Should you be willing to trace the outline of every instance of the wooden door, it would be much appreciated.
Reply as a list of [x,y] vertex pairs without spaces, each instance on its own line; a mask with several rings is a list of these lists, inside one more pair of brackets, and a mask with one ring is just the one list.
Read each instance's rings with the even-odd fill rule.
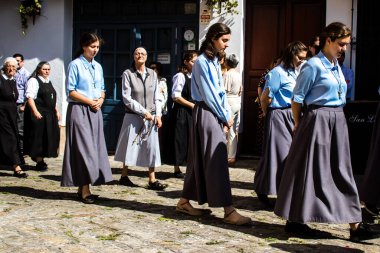
[[261,148],[260,137],[262,134],[258,127],[258,105],[254,102],[257,97],[257,86],[262,73],[266,70],[273,58],[279,55],[282,49],[290,42],[296,40],[300,40],[306,44],[310,38],[320,33],[325,25],[325,0],[246,0],[246,17],[245,56],[244,86],[243,109],[243,129],[240,140],[240,155],[259,156]]

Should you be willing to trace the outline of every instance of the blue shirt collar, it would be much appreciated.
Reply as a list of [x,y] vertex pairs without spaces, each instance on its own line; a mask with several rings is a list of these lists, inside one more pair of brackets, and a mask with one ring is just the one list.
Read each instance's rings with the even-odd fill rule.
[[95,66],[95,60],[93,59],[91,63],[87,61],[87,59],[82,55],[81,54],[80,59],[86,69],[90,68],[91,66],[94,70]]
[[336,59],[332,60],[334,61],[334,64],[332,64],[322,52],[323,51],[320,51],[317,56],[321,59],[322,63],[325,67],[326,69],[331,70],[333,71],[338,69],[338,63]]

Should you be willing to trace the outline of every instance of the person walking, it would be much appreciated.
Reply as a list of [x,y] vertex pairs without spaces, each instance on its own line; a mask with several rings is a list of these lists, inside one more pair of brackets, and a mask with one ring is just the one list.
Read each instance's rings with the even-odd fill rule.
[[253,187],[260,201],[268,207],[273,208],[273,203],[269,200],[268,195],[277,195],[278,187],[281,179],[282,173],[292,140],[294,124],[291,109],[291,101],[293,94],[293,89],[296,83],[298,72],[296,72],[297,67],[306,59],[307,48],[301,41],[295,41],[288,44],[284,50],[279,65],[274,68],[267,74],[264,88],[260,99],[263,112],[265,117],[263,153],[261,157],[255,174]]
[[101,110],[105,97],[105,89],[102,66],[94,59],[97,54],[102,43],[102,39],[94,33],[87,32],[82,35],[80,39],[80,48],[75,58],[69,65],[67,73],[66,88],[69,103],[67,111],[66,126],[66,139],[63,163],[61,186],[78,186],[78,198],[85,204],[93,204],[99,196],[91,194],[90,185],[99,185],[113,180],[105,142],[103,126],[103,118]]
[[242,78],[240,73],[236,69],[239,63],[239,58],[234,54],[232,54],[227,56],[225,60],[225,64],[228,70],[223,74],[224,84],[227,96],[227,100],[231,110],[232,116],[234,123],[229,129],[227,136],[227,145],[228,161],[228,165],[234,166],[236,162],[237,145],[238,139],[238,135],[240,120],[241,101],[242,87]]
[[168,186],[155,178],[155,167],[161,166],[161,162],[160,149],[158,135],[158,130],[162,125],[161,117],[163,97],[160,90],[157,75],[153,70],[145,66],[147,59],[147,51],[144,47],[139,47],[134,50],[134,61],[131,68],[124,71],[122,78],[122,88],[123,100],[125,107],[125,114],[117,145],[114,159],[123,163],[123,167],[119,184],[132,187],[137,186],[128,178],[128,172],[129,166],[135,166],[148,167],[148,189],[155,190],[163,190]]
[[27,104],[24,115],[25,117],[25,140],[24,153],[30,156],[36,163],[36,170],[41,171],[45,171],[49,168],[44,160],[45,157],[56,157],[58,156],[60,137],[60,131],[59,126],[60,114],[56,106],[57,96],[56,92],[49,78],[51,67],[49,63],[45,61],[39,63],[29,79],[26,92]]
[[[350,240],[358,241],[370,238],[374,235],[362,222],[362,216],[356,184],[352,172],[347,124],[343,110],[346,101],[345,96],[347,86],[342,72],[337,61],[341,53],[345,51],[351,40],[351,30],[345,25],[339,22],[335,22],[328,25],[320,34],[321,51],[305,63],[298,77],[293,91],[292,108],[294,123],[294,136],[286,162],[278,192],[276,204],[274,210],[275,214],[286,219],[285,231],[302,235],[314,235],[316,231],[307,226],[307,222],[332,223],[350,223]],[[301,114],[302,104],[306,105],[305,113]]]
[[0,165],[7,165],[12,166],[13,172],[14,170],[13,176],[20,178],[24,178],[28,177],[28,174],[24,172],[20,166],[25,163],[21,151],[18,134],[17,117],[17,107],[16,103],[18,96],[18,92],[15,79],[15,76],[17,68],[17,62],[15,58],[11,57],[6,57],[1,70],[0,79],[0,150]]
[[222,23],[216,23],[211,26],[207,32],[205,40],[202,43],[200,50],[200,55],[194,64],[192,72],[191,92],[195,105],[193,111],[193,126],[190,133],[189,156],[185,179],[183,188],[182,195],[177,204],[176,211],[195,216],[203,215],[203,211],[195,208],[190,204],[190,200],[198,201],[200,205],[208,203],[209,207],[224,207],[224,217],[223,221],[230,224],[243,225],[251,224],[251,219],[240,214],[232,205],[232,197],[227,158],[226,135],[229,128],[233,125],[233,121],[231,113],[225,93],[220,63],[220,54],[228,47],[228,43],[231,37],[231,31],[229,27]]
[[20,147],[22,154],[24,146],[23,144],[24,136],[24,112],[26,104],[26,98],[25,96],[27,81],[30,75],[30,73],[24,66],[25,63],[23,55],[19,53],[15,53],[13,56],[16,60],[18,64],[17,71],[15,77],[17,88],[19,94],[16,102],[17,104],[17,119],[18,131],[20,143]]
[[181,66],[179,68],[179,72],[173,77],[172,96],[174,103],[172,112],[174,124],[174,177],[179,178],[183,178],[184,176],[180,169],[180,165],[184,165],[187,161],[188,154],[189,132],[192,125],[192,110],[194,107],[194,102],[191,95],[191,86],[192,68],[197,57],[197,53],[194,51],[190,51],[184,55]]

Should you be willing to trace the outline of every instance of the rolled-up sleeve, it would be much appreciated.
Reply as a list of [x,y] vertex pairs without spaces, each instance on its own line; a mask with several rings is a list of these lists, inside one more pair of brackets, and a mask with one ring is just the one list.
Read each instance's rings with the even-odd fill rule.
[[268,97],[271,98],[273,98],[275,93],[276,94],[279,90],[281,85],[281,76],[279,72],[275,70],[273,70],[268,73],[265,78],[266,78],[265,85],[263,91],[264,91],[267,89],[269,89]]
[[36,78],[30,78],[27,83],[27,87],[25,95],[26,98],[32,98],[33,100],[37,98],[37,96],[39,88],[39,84]]
[[180,73],[177,73],[173,78],[172,96],[171,96],[173,99],[181,97],[181,94],[186,81],[184,74]]
[[295,88],[294,86],[293,95],[293,100],[294,102],[302,104],[312,85],[315,81],[316,77],[316,71],[313,67],[306,63],[301,70],[301,71],[297,78]]
[[66,92],[68,96],[70,92],[76,90],[76,89],[78,82],[78,78],[77,80],[78,74],[78,68],[76,64],[71,63],[68,67],[68,73],[66,85]]

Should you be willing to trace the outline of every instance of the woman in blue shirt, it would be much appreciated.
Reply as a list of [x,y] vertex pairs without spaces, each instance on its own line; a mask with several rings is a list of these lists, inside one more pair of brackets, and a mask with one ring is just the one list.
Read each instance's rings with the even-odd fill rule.
[[78,196],[83,203],[90,204],[95,202],[97,195],[91,195],[89,184],[96,185],[103,184],[112,180],[112,175],[108,158],[103,128],[103,119],[101,110],[100,110],[105,98],[103,71],[101,65],[93,59],[97,54],[102,41],[95,33],[84,33],[80,40],[80,49],[75,60],[69,64],[66,83],[66,91],[68,95],[68,104],[66,123],[66,141],[63,162],[63,168],[61,186],[78,186]]
[[261,102],[263,113],[266,117],[264,133],[263,155],[261,157],[258,167],[255,174],[254,183],[254,189],[258,195],[258,199],[268,207],[273,208],[273,203],[269,200],[267,195],[276,195],[281,178],[286,158],[288,154],[292,139],[292,132],[294,127],[291,109],[291,99],[293,95],[293,91],[298,73],[296,70],[306,58],[307,48],[301,41],[295,41],[288,44],[283,53],[281,59],[281,63],[269,72],[266,76],[266,81],[261,98]]
[[188,200],[196,200],[200,204],[208,203],[209,207],[224,207],[225,214],[223,221],[230,224],[243,225],[251,223],[251,219],[240,215],[232,205],[232,198],[227,159],[226,134],[233,122],[224,87],[220,63],[220,56],[228,46],[231,34],[230,28],[224,24],[220,23],[216,23],[210,27],[202,44],[200,50],[201,55],[197,59],[193,67],[191,86],[191,92],[195,105],[192,112],[193,120],[193,126],[190,132],[189,156],[185,180],[181,199],[178,201],[176,210],[194,216],[202,215],[202,211],[193,207]]
[[[306,222],[333,223],[350,223],[350,240],[355,241],[366,239],[372,236],[368,228],[361,223],[362,217],[358,194],[352,171],[347,125],[343,110],[347,86],[342,72],[337,61],[340,54],[346,50],[351,38],[351,30],[342,23],[336,22],[326,27],[320,36],[321,51],[307,62],[302,68],[293,91],[292,108],[294,123],[294,137],[289,152],[281,180],[274,212],[287,220],[285,231],[303,235],[315,235],[316,231],[307,226]],[[302,104],[306,105],[305,113],[301,116],[301,110]]]

